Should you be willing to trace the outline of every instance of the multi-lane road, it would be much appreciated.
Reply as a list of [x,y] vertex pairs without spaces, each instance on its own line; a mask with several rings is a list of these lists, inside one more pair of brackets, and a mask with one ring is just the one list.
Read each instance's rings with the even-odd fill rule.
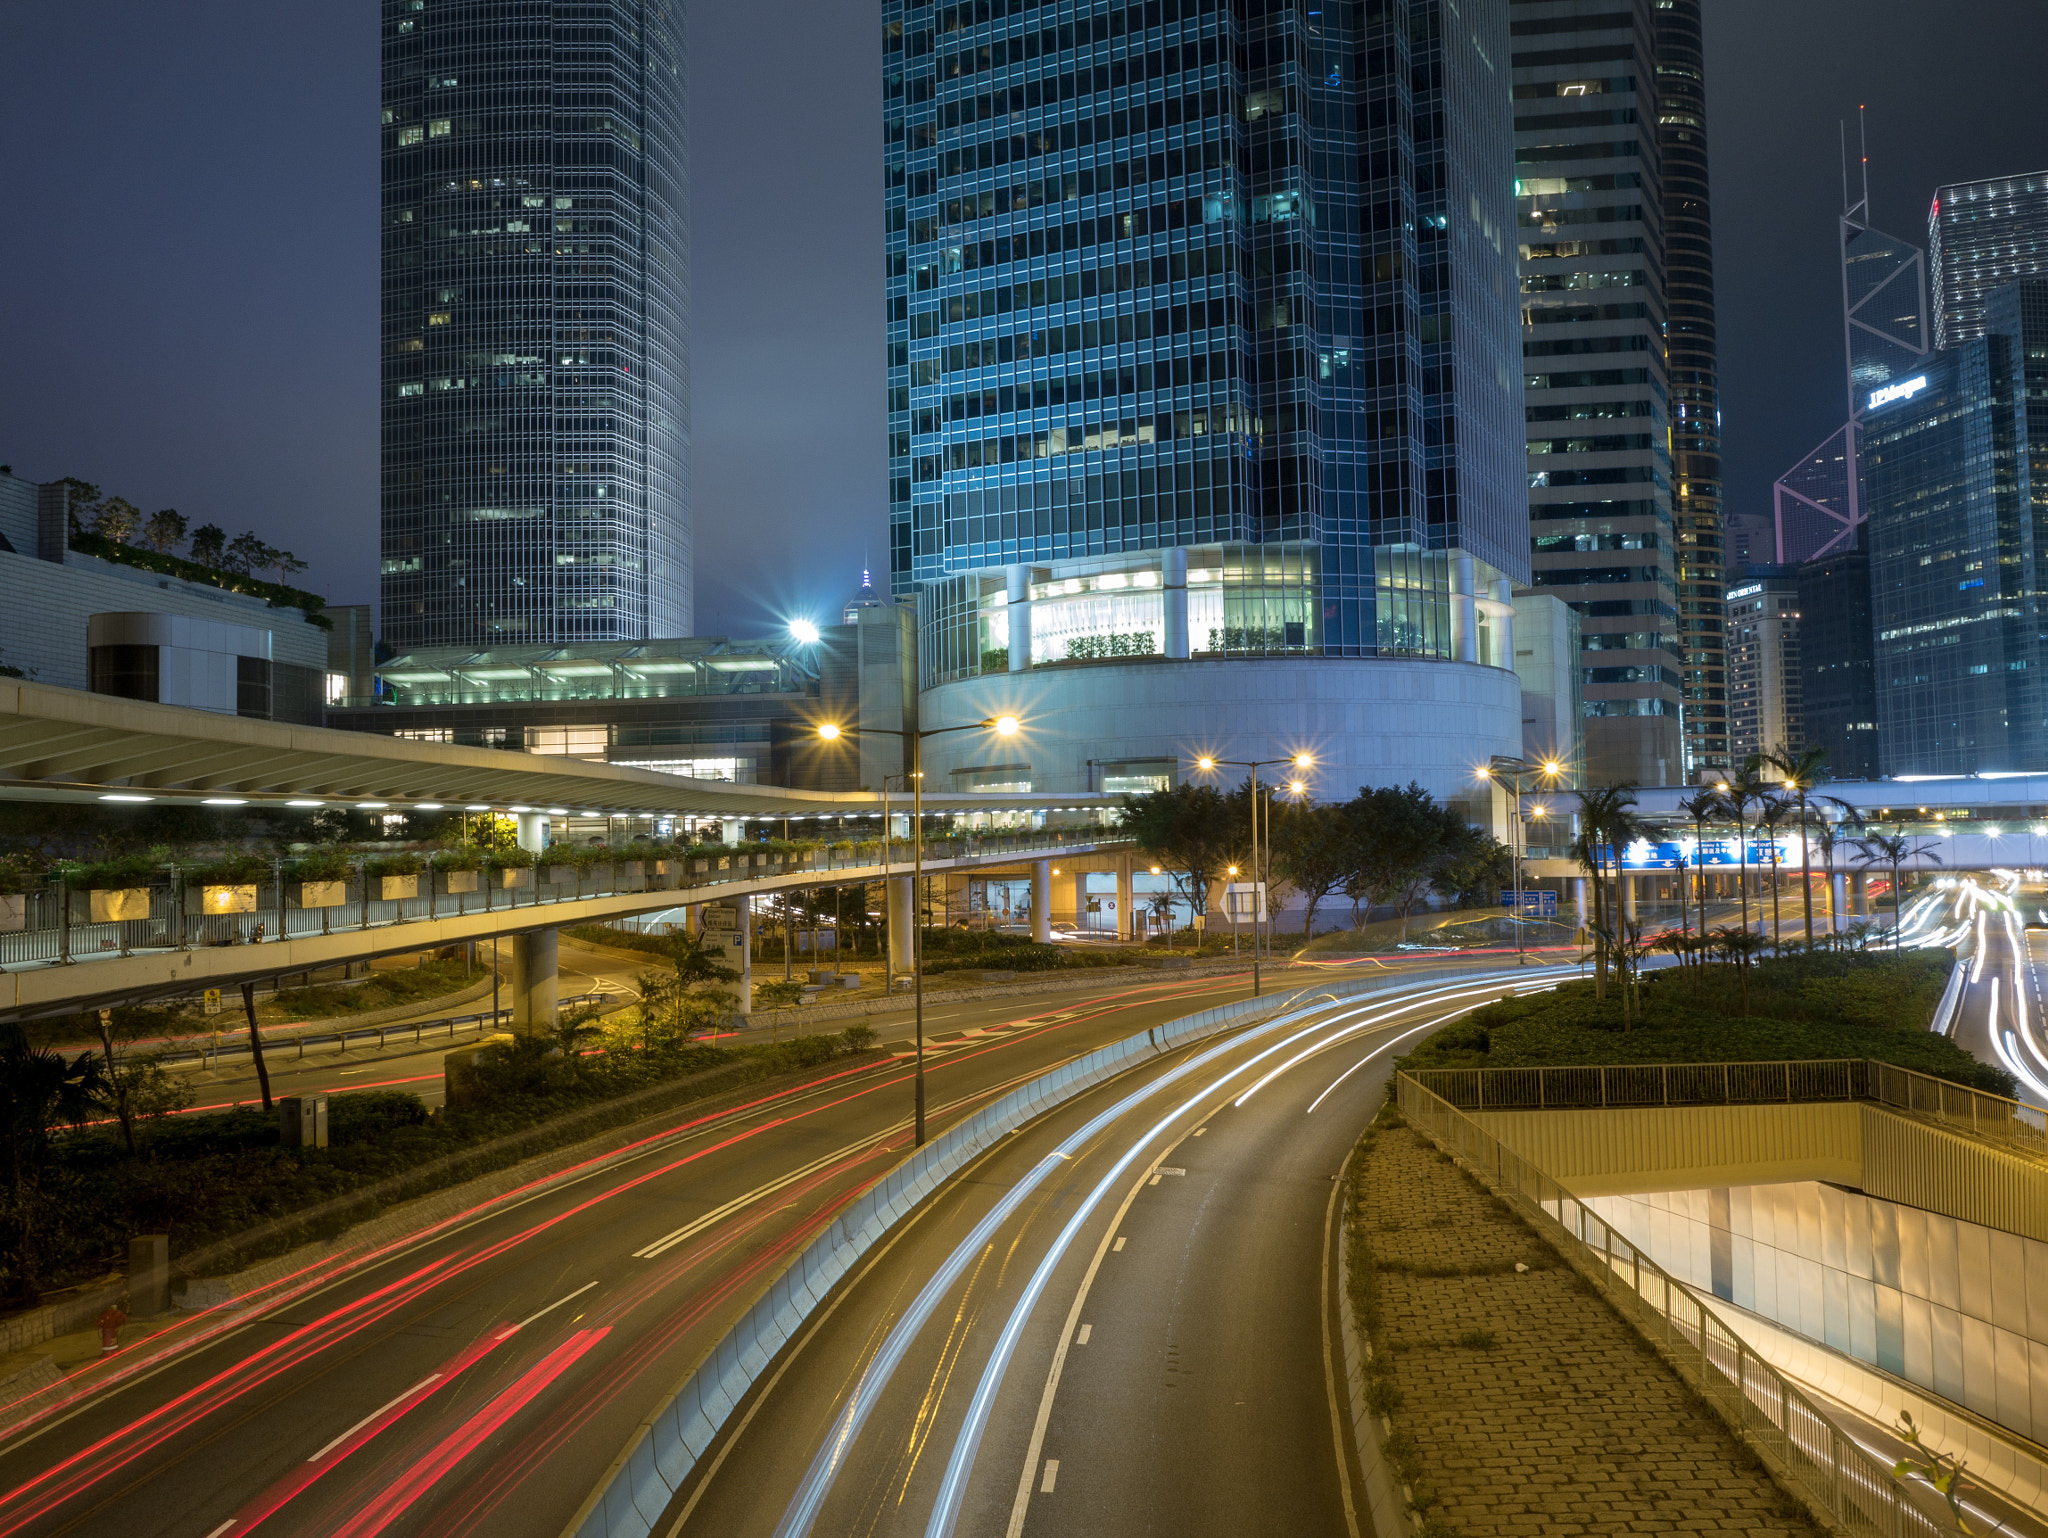
[[[0,1435],[0,1534],[92,1532],[220,1538],[252,1532],[560,1534],[643,1418],[742,1312],[764,1280],[826,1220],[907,1152],[908,1064],[891,1056],[647,1129],[636,1147],[467,1213],[389,1251],[324,1262],[279,1282],[244,1308],[196,1315],[168,1335],[185,1350],[101,1364],[68,1381],[60,1408]],[[1310,1076],[1343,1067],[1333,1051],[1284,1074],[1237,1113],[1215,1110],[1219,1076],[1272,1043],[1237,1045],[1087,1137],[1064,1158],[1043,1149],[1188,1059],[1185,1053],[1100,1088],[967,1172],[848,1294],[820,1345],[802,1351],[705,1493],[714,1502],[777,1506],[786,1472],[768,1427],[819,1429],[845,1385],[831,1373],[911,1301],[932,1245],[952,1243],[974,1206],[1034,1178],[997,1247],[979,1253],[916,1337],[852,1451],[865,1478],[891,1463],[899,1431],[920,1479],[946,1459],[969,1376],[985,1372],[994,1313],[1044,1258],[1049,1227],[1085,1206],[1088,1222],[1052,1273],[1091,1253],[1127,1191],[1082,1189],[1114,1166],[1137,1118],[1172,1114],[1177,1167],[1126,1213],[1099,1283],[1100,1313],[1046,1432],[1058,1440],[1126,1363],[1151,1364],[1127,1386],[1112,1443],[1121,1458],[1169,1428],[1182,1462],[1223,1458],[1228,1438],[1205,1449],[1194,1428],[1220,1407],[1250,1436],[1315,1431],[1311,1453],[1336,1468],[1319,1376],[1304,1408],[1295,1376],[1316,1333],[1311,1299],[1330,1179],[1373,1091],[1362,1072],[1314,1118],[1300,1116]],[[1248,992],[1231,976],[1065,996],[1028,1014],[999,999],[940,1022],[930,1081],[937,1130],[1022,1081],[1105,1043]],[[1008,1389],[992,1401],[979,1471],[1006,1462],[1014,1486],[1032,1429],[1014,1401],[1045,1370],[1046,1314],[1025,1316]],[[1067,1454],[1068,1493],[1108,1476],[1109,1463]],[[707,1507],[692,1531],[750,1531],[754,1516],[720,1528]],[[834,1481],[829,1500],[869,1499],[871,1489]],[[1220,1318],[1239,1343],[1227,1346],[1197,1321]],[[988,1499],[979,1473],[967,1486],[980,1510]],[[1287,1354],[1266,1360],[1268,1324]],[[1287,1510],[1327,1499],[1303,1487]],[[1060,1179],[1032,1173],[1049,1156]]]

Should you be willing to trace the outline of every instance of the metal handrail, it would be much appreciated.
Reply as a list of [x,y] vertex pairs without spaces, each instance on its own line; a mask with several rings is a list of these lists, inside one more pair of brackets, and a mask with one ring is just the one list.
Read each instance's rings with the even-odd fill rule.
[[[347,878],[341,904],[307,909],[284,900],[293,884],[269,877],[256,883],[256,905],[249,913],[207,915],[185,912],[186,883],[174,866],[148,883],[149,917],[95,922],[73,918],[74,894],[55,881],[22,896],[19,927],[0,931],[0,970],[341,933],[501,911],[516,919],[520,911],[607,897],[669,895],[682,902],[687,894],[715,887],[760,884],[799,875],[873,873],[866,879],[887,879],[909,863],[908,845],[898,840],[837,852],[823,846],[795,855],[771,852],[671,858],[669,873],[656,874],[653,859],[622,860],[575,871],[569,881],[545,879],[558,868],[543,861],[520,870],[521,886],[494,884],[495,871],[476,872],[478,891],[463,894],[441,890],[446,871],[421,872],[422,896],[388,900],[373,896],[360,869]],[[970,835],[926,842],[926,863],[1061,855],[1076,848],[1126,844],[1129,835],[1076,829],[1016,835]]]
[[[264,1032],[265,1054],[280,1057],[296,1047],[295,1060],[303,1059],[306,1045],[331,1042],[346,1048],[348,1041],[376,1037],[380,1050],[393,1037],[403,1039],[409,1032],[415,1045],[424,1044],[429,1029],[452,1039],[460,1026],[484,1033],[516,1012],[507,1006],[493,1011],[394,1022],[351,1029]],[[164,1065],[193,1061],[217,1063],[222,1056],[252,1056],[245,1027],[223,1035],[231,1039],[199,1043],[191,1047],[156,1051],[133,1048],[119,1058],[144,1057]],[[556,1002],[562,1008],[595,1003],[626,995],[597,992],[563,997]]]
[[1592,1263],[1595,1279],[1618,1309],[1694,1370],[1705,1392],[1724,1416],[1802,1485],[1807,1497],[1847,1533],[1909,1538],[1949,1531],[1925,1513],[1884,1463],[1837,1429],[1817,1403],[1730,1330],[1699,1294],[1673,1277],[1553,1178],[1482,1129],[1470,1116],[1404,1071],[1396,1075],[1398,1105],[1412,1124],[1531,1205],[1537,1227],[1553,1244],[1574,1249]]
[[1874,1059],[1838,1059],[1405,1070],[1423,1088],[1461,1110],[1603,1109],[1871,1101],[2031,1155],[2048,1157],[2048,1113],[2037,1107]]

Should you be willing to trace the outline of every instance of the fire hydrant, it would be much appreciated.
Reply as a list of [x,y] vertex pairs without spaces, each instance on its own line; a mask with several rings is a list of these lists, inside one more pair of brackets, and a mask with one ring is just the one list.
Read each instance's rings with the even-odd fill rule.
[[118,1302],[109,1305],[98,1318],[98,1326],[101,1334],[103,1355],[117,1351],[119,1344],[119,1332],[129,1317]]

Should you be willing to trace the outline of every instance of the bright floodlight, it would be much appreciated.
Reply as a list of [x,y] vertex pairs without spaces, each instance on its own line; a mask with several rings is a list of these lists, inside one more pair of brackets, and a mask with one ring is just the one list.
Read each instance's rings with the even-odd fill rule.
[[1299,780],[1289,781],[1287,788],[1290,793],[1297,795],[1302,794],[1306,789],[1305,783]]
[[1216,766],[1216,761],[1211,757],[1205,756],[1197,759],[1198,768],[1204,771],[1212,771]]
[[1009,715],[996,717],[992,723],[994,729],[998,735],[1007,736],[1015,735],[1020,730],[1020,724],[1016,717]]
[[1562,765],[1555,761],[1546,761],[1542,767],[1545,774],[1554,776],[1562,772]]
[[1311,756],[1305,753],[1296,754],[1293,760],[1294,767],[1305,769],[1312,766],[1313,760]]
[[793,639],[803,645],[813,645],[818,643],[822,637],[816,624],[807,619],[797,619],[790,622],[788,628]]
[[841,728],[835,723],[822,723],[818,728],[818,735],[823,739],[829,741],[837,740],[842,734]]

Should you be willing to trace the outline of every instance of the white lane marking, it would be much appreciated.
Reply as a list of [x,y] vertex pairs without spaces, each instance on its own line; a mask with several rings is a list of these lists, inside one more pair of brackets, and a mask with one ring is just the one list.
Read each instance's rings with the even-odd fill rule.
[[[797,1182],[846,1157],[849,1150],[842,1148],[760,1186],[732,1200],[633,1252],[634,1258],[653,1259],[742,1208]],[[879,1138],[851,1146],[856,1150]]]
[[209,1533],[205,1538],[219,1538],[237,1523],[238,1518],[230,1518]]
[[598,1285],[597,1281],[593,1281],[529,1316],[514,1326],[515,1330],[524,1328],[538,1319],[587,1292]]
[[[306,1461],[310,1463],[317,1462],[365,1426],[440,1380],[442,1374],[437,1371],[373,1411],[316,1451]],[[235,1519],[214,1530],[216,1534],[225,1531]],[[216,1538],[213,1533],[207,1538]]]
[[1162,1167],[1158,1169],[1158,1174],[1164,1176],[1177,1176],[1184,1177],[1187,1173],[1186,1168],[1176,1167]]
[[1088,1345],[1092,1332],[1092,1324],[1084,1323],[1080,1327],[1075,1339],[1076,1345]]
[[1059,1465],[1059,1460],[1049,1458],[1045,1463],[1042,1483],[1040,1489],[1040,1493],[1052,1493],[1055,1487]]
[[1118,1236],[1115,1241],[1112,1249],[1119,1252],[1123,1250],[1126,1240],[1124,1236]]
[[[1353,1073],[1366,1066],[1379,1052],[1375,1049],[1334,1080],[1311,1104],[1305,1114],[1310,1114]],[[1471,1011],[1474,1006],[1466,1006],[1405,1034],[1402,1038],[1447,1022]],[[1517,992],[1547,991],[1556,985],[1551,983],[1528,988],[1520,988]]]

